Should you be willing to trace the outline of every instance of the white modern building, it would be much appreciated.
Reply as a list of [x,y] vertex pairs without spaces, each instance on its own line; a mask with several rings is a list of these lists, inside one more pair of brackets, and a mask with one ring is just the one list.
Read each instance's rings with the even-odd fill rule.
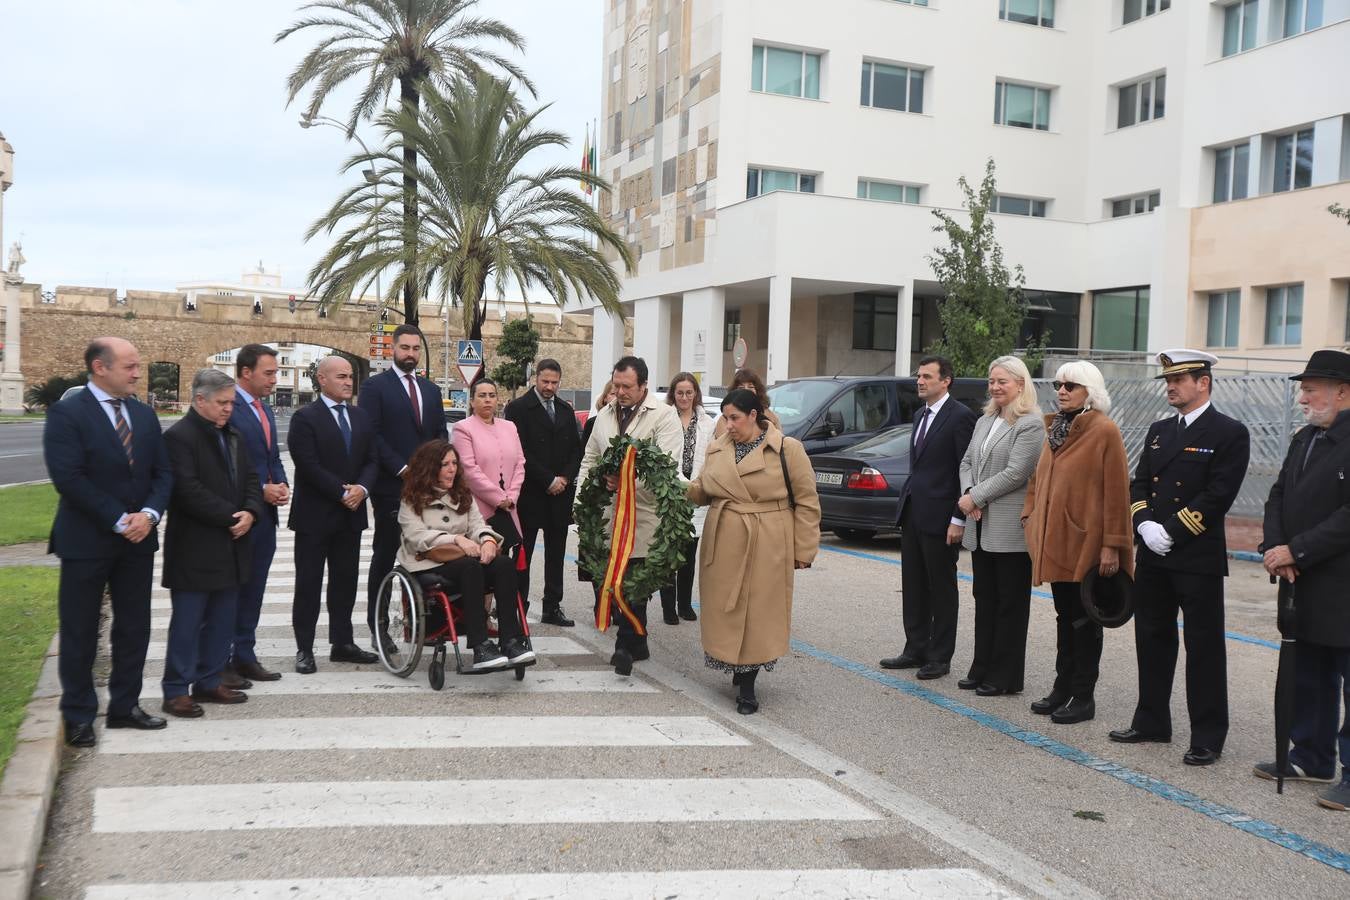
[[[910,372],[918,352],[937,336],[940,292],[926,257],[939,242],[932,208],[960,208],[962,175],[977,186],[988,158],[995,160],[1000,194],[996,228],[1008,263],[1023,265],[1034,310],[1025,330],[1076,351],[1147,351],[1180,344],[1210,346],[1254,369],[1350,339],[1350,229],[1325,208],[1350,194],[1350,0],[606,0],[599,172],[615,186],[600,206],[641,257],[622,294],[633,321],[633,350],[647,359],[657,384],[682,368],[720,385],[731,375],[731,345],[739,335],[768,382],[807,374]],[[599,385],[623,348],[623,325],[596,311],[593,383]]]

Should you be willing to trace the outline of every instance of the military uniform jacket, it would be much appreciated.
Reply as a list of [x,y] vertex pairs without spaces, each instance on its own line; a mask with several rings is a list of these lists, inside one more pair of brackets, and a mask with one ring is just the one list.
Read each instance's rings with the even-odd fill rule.
[[[1324,435],[1304,469],[1303,463],[1316,428],[1306,427],[1294,436],[1280,474],[1272,489],[1265,508],[1262,550],[1288,544],[1298,572],[1295,587],[1296,622],[1295,637],[1300,641],[1335,647],[1350,647],[1350,598],[1345,587],[1350,580],[1350,413],[1341,413]],[[1281,582],[1281,591],[1289,589],[1286,583]]]
[[[1138,544],[1137,563],[1180,572],[1226,575],[1228,571],[1224,522],[1244,480],[1249,460],[1249,433],[1245,426],[1210,406],[1183,432],[1178,432],[1176,415],[1151,424],[1131,482],[1131,518]],[[1174,542],[1166,556],[1155,555],[1138,537],[1138,526],[1148,519],[1160,523]]]

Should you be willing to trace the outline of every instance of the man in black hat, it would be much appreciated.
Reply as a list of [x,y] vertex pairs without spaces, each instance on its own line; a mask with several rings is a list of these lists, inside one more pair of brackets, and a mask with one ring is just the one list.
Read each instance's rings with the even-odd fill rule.
[[1228,729],[1223,578],[1228,574],[1224,520],[1240,489],[1249,461],[1248,428],[1214,408],[1210,402],[1215,356],[1204,352],[1184,349],[1158,353],[1168,403],[1178,412],[1151,425],[1131,483],[1131,518],[1139,539],[1135,578],[1135,625],[1139,696],[1131,727],[1109,732],[1110,739],[1120,743],[1171,742],[1170,700],[1178,650],[1177,615],[1183,613],[1186,654],[1186,695],[1191,728],[1190,745],[1182,760],[1186,765],[1207,766],[1219,760]]
[[[1258,777],[1333,783],[1316,801],[1325,808],[1343,812],[1350,808],[1350,717],[1341,725],[1343,693],[1350,709],[1350,608],[1344,587],[1350,580],[1350,388],[1350,354],[1332,349],[1315,351],[1304,372],[1291,378],[1300,382],[1299,402],[1309,426],[1294,436],[1280,474],[1265,506],[1263,549],[1266,571],[1296,587],[1295,656],[1295,699],[1288,770],[1280,774],[1275,763],[1259,763],[1254,770]],[[1335,779],[1338,739],[1342,778]]]

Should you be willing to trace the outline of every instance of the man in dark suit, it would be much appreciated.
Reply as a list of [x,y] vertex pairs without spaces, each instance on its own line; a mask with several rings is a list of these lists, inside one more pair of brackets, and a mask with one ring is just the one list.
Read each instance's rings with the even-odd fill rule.
[[367,621],[374,638],[376,632],[375,614],[380,583],[393,567],[400,540],[400,531],[397,518],[402,484],[400,476],[416,448],[431,439],[448,439],[448,431],[439,390],[433,383],[416,375],[422,346],[420,332],[415,326],[399,325],[393,335],[393,367],[369,379],[363,384],[358,403],[361,410],[367,413],[375,433],[379,471],[372,489],[372,509],[375,521],[368,581]]
[[48,550],[61,558],[59,593],[61,708],[68,745],[91,748],[96,742],[93,722],[99,708],[92,671],[97,649],[100,611],[105,586],[112,600],[112,658],[106,728],[162,729],[166,720],[145,713],[138,704],[150,631],[153,563],[158,544],[156,526],[171,497],[172,477],[158,417],[131,395],[142,372],[137,348],[121,338],[107,337],[93,340],[84,352],[89,378],[87,388],[49,408],[43,438],[45,463],[59,498]]
[[1177,615],[1181,611],[1185,625],[1187,703],[1191,727],[1190,745],[1182,760],[1186,765],[1207,766],[1219,760],[1228,730],[1223,578],[1228,574],[1224,520],[1239,492],[1249,461],[1249,435],[1246,427],[1211,406],[1213,354],[1183,349],[1158,353],[1168,404],[1179,413],[1151,424],[1131,484],[1131,516],[1138,539],[1134,593],[1139,696],[1131,727],[1112,731],[1109,739],[1120,743],[1170,742],[1172,731],[1170,703],[1178,650]]
[[916,416],[911,437],[909,474],[901,496],[902,609],[906,642],[900,656],[883,659],[880,666],[889,669],[918,668],[917,678],[928,680],[948,675],[955,644],[958,616],[957,561],[960,543],[948,543],[948,525],[964,525],[965,520],[957,505],[961,494],[959,469],[977,420],[976,414],[949,395],[954,373],[950,361],[936,355],[922,358],[916,374],[918,396],[926,403]]
[[[1281,604],[1292,600],[1294,606],[1295,698],[1288,769],[1281,773],[1273,761],[1256,764],[1256,776],[1332,784],[1317,800],[1321,807],[1342,812],[1350,809],[1350,716],[1345,715],[1350,708],[1350,605],[1346,599],[1346,585],[1350,580],[1350,417],[1350,354],[1335,350],[1317,350],[1302,373],[1292,378],[1301,382],[1299,401],[1309,425],[1294,436],[1282,469],[1266,503],[1262,546],[1266,571],[1280,580]],[[1342,777],[1336,778],[1337,743]]]
[[279,508],[289,503],[290,492],[288,480],[280,459],[276,423],[271,406],[263,402],[274,390],[278,373],[277,354],[273,348],[259,344],[247,344],[236,355],[236,389],[230,424],[240,436],[260,487],[265,510],[251,530],[252,560],[246,583],[240,588],[229,664],[223,674],[223,684],[229,688],[243,690],[253,681],[273,681],[281,678],[281,673],[263,668],[255,653],[256,630],[261,612],[268,574],[275,554]]
[[162,686],[164,694],[163,710],[174,716],[192,718],[204,714],[200,703],[236,704],[247,700],[247,694],[221,683],[234,635],[238,592],[250,573],[252,526],[266,514],[259,482],[238,431],[229,424],[236,396],[234,378],[213,368],[200,370],[193,379],[191,408],[164,436],[175,478],[166,529],[162,584],[171,590],[172,610]]
[[520,495],[519,508],[527,569],[524,578],[527,597],[530,580],[529,570],[539,532],[544,534],[544,587],[541,622],[570,628],[575,624],[562,610],[564,556],[575,491],[575,481],[582,457],[580,435],[572,406],[556,396],[561,380],[561,366],[555,359],[545,358],[536,365],[535,388],[507,405],[504,416],[516,425],[525,459],[525,481]]
[[352,367],[347,360],[335,354],[321,360],[315,373],[321,397],[294,413],[287,433],[296,479],[288,526],[294,532],[296,581],[293,610],[293,627],[297,641],[296,672],[309,675],[317,671],[313,650],[325,564],[328,572],[327,604],[332,661],[368,664],[378,660],[376,654],[362,650],[354,644],[351,620],[358,580],[360,534],[367,526],[366,499],[377,472],[375,435],[365,411],[348,403],[354,390]]

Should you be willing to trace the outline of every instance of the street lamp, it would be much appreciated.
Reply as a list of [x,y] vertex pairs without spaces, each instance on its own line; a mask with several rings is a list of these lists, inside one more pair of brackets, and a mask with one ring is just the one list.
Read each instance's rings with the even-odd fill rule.
[[[368,158],[373,156],[369,149],[360,136],[338,121],[329,117],[313,113],[303,113],[300,118],[299,123],[302,128],[308,129],[321,124],[340,129],[350,138],[355,139],[362,148]],[[361,170],[367,183],[376,187],[376,198],[377,206],[379,201],[378,186],[378,176],[374,167]],[[383,307],[383,298],[380,281],[380,273],[377,268],[375,279],[375,284],[379,302]]]

